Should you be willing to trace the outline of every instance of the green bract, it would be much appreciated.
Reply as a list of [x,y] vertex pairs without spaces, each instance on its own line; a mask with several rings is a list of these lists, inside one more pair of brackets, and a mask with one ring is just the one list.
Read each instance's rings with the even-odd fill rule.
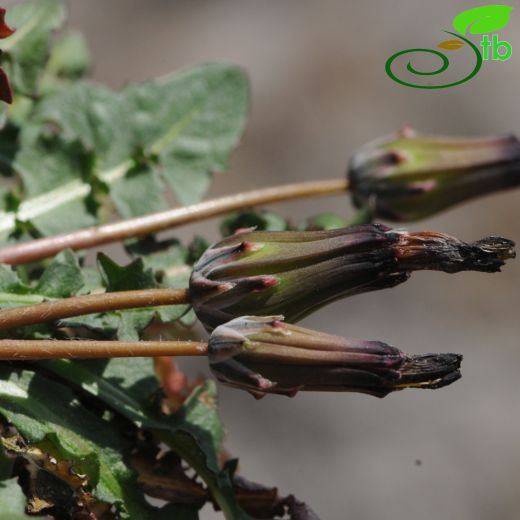
[[361,225],[333,230],[315,231],[244,231],[227,238],[209,248],[194,266],[190,281],[192,304],[198,318],[208,330],[243,315],[265,315],[283,314],[289,322],[294,322],[324,305],[340,298],[374,290],[392,287],[407,280],[412,271],[426,269],[452,273],[467,270],[492,272],[500,269],[506,259],[514,256],[514,243],[508,240],[493,237],[469,244],[444,234],[428,232],[412,233],[394,230],[382,225]]
[[516,137],[462,138],[439,136],[423,136],[407,129],[399,133],[367,144],[354,154],[350,162],[348,175],[354,203],[357,207],[368,207],[375,217],[402,222],[418,220],[434,214],[466,200],[520,185],[520,143]]
[[393,391],[409,388],[440,388],[460,378],[459,368],[462,357],[454,354],[407,355],[396,348],[381,342],[348,339],[284,323],[283,316],[260,317],[244,316],[219,326],[212,332],[209,342],[209,359],[211,368],[219,380],[228,385],[246,390],[258,398],[270,393],[293,396],[299,391],[317,391],[360,392],[382,397]]

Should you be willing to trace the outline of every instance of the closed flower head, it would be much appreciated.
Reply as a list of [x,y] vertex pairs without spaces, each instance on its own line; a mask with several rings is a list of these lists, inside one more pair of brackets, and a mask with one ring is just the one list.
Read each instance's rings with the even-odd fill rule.
[[412,221],[429,216],[466,200],[497,191],[520,185],[520,143],[515,136],[476,138],[466,138],[439,136],[422,136],[407,128],[396,134],[364,146],[352,157],[348,173],[354,204],[359,207],[369,207],[375,216],[393,221]]
[[493,237],[469,244],[444,234],[428,232],[411,233],[396,231],[381,225],[364,225],[333,230],[300,232],[294,231],[266,232],[246,231],[227,238],[207,250],[193,268],[190,284],[190,293],[194,309],[198,317],[208,330],[239,316],[284,314],[288,322],[294,322],[331,301],[351,295],[394,286],[405,281],[412,271],[426,269],[440,270],[451,273],[466,270],[497,272],[506,259],[514,256],[513,243],[509,240]]
[[216,328],[209,339],[209,359],[212,370],[220,381],[230,386],[247,390],[257,398],[269,393],[293,396],[300,390],[317,391],[358,392],[383,397],[391,392],[407,388],[440,388],[460,378],[460,365],[462,356],[454,354],[407,355],[394,347],[381,342],[348,339],[291,325],[284,322],[282,316],[259,317],[243,316]]

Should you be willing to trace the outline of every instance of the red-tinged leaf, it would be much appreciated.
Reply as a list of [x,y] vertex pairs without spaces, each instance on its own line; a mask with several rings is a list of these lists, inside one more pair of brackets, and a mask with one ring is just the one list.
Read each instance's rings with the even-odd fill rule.
[[192,381],[188,380],[187,376],[180,370],[172,357],[163,357],[154,358],[154,365],[155,371],[160,381],[162,389],[167,399],[164,404],[167,412],[172,413],[179,409],[195,388],[206,381],[201,375]]
[[11,104],[13,99],[12,92],[8,78],[6,74],[2,68],[0,68],[0,100],[5,102]]
[[0,8],[0,39],[3,39],[8,37],[14,33],[16,30],[11,28],[6,24],[5,19],[5,15],[6,11],[5,8]]

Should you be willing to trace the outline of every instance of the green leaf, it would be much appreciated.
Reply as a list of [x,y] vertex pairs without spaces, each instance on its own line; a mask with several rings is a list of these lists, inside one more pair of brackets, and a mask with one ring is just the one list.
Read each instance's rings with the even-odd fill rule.
[[[117,291],[134,290],[158,287],[175,287],[182,288],[187,286],[191,268],[184,263],[187,253],[184,249],[177,245],[165,251],[159,252],[146,256],[137,258],[125,266],[120,266],[103,254],[98,254],[98,265],[104,285],[108,291]],[[172,322],[182,317],[189,310],[189,305],[170,305],[142,309],[114,311],[119,318],[117,329],[117,337],[122,340],[132,341],[140,339],[140,334],[151,322],[156,314],[165,322]],[[86,320],[74,318],[63,322],[78,325],[82,323],[93,328],[93,317]],[[102,328],[98,324],[97,329]],[[160,278],[161,284],[157,283]]]
[[205,251],[209,248],[211,244],[204,238],[198,235],[195,235],[192,240],[188,247],[189,252],[188,263],[193,264],[197,262]]
[[[102,253],[98,255],[98,265],[102,279],[107,291],[119,291],[143,289],[157,287],[157,284],[152,269],[145,269],[144,263],[142,258],[138,258],[125,266],[118,265],[107,256]],[[119,317],[119,321],[117,329],[117,337],[122,340],[131,341],[138,340],[141,332],[149,325],[157,311],[154,307],[145,309],[125,310],[115,312]]]
[[15,215],[11,212],[0,213],[0,233],[9,233],[14,225],[13,218],[26,222],[30,221],[42,234],[56,234],[95,224],[97,219],[86,202],[92,191],[91,186],[84,181],[90,176],[90,156],[79,142],[65,142],[56,135],[41,134],[40,128],[30,125],[23,128],[20,138],[20,149],[13,165],[23,182],[26,200],[21,203]]
[[367,207],[363,207],[358,210],[352,217],[348,219],[347,226],[350,226],[373,223],[374,219],[374,214],[371,208]]
[[111,360],[107,359],[81,361],[63,360],[50,360],[39,363],[49,369],[67,381],[100,399],[116,411],[129,419],[138,427],[157,424],[148,414],[148,407],[151,402],[150,398],[157,389],[158,382],[153,369],[153,361],[149,358],[138,358],[128,359],[123,358]]
[[0,265],[0,306],[38,303],[48,299],[69,297],[77,292],[84,284],[83,274],[76,257],[71,251],[65,250],[57,255],[44,271],[38,282],[32,285],[28,285],[22,282],[16,273],[10,266]]
[[336,229],[344,227],[348,225],[348,220],[333,213],[328,212],[324,212],[313,216],[306,219],[304,223],[300,227],[300,229],[305,230],[323,230]]
[[[162,242],[158,242],[149,238],[144,240],[140,240],[127,245],[126,248],[129,253],[133,255],[142,255],[143,264],[145,269],[151,269],[154,273],[154,277],[161,287],[176,288],[184,288],[188,287],[191,271],[189,251],[175,240],[170,240]],[[189,304],[184,305],[174,305],[157,307],[156,309],[160,319],[164,322],[173,322],[184,316],[190,308]]]
[[5,65],[6,71],[9,77],[15,93],[20,93],[31,96],[37,92],[38,82],[48,57],[51,31],[58,28],[64,23],[65,11],[63,0],[33,0],[16,5],[7,10],[7,23],[17,30],[14,34],[2,41],[2,50],[8,55],[8,61]]
[[13,478],[8,480],[0,481],[0,509],[2,517],[3,518],[11,520],[25,520],[34,519],[34,517],[30,516],[25,513],[26,499],[17,481],[17,478]]
[[232,213],[223,219],[220,225],[220,231],[223,237],[232,235],[240,229],[250,228],[254,228],[260,231],[282,231],[288,229],[288,223],[284,218],[272,212],[268,212],[264,210],[246,210],[244,211]]
[[90,66],[90,56],[87,44],[82,34],[75,31],[68,31],[58,38],[53,47],[47,65],[47,72],[57,77],[63,78],[76,79],[82,77],[88,70]]
[[191,395],[185,402],[182,409],[182,428],[191,433],[197,441],[198,447],[204,451],[206,456],[206,465],[215,473],[219,471],[219,465],[218,456],[222,447],[222,443],[224,436],[224,428],[217,411],[217,399],[215,383],[208,382],[195,388]]
[[208,190],[211,184],[212,176],[210,172],[211,168],[206,159],[197,157],[179,157],[174,154],[163,154],[161,158],[161,166],[159,170],[181,205],[186,205],[194,203],[202,199]]
[[0,235],[11,233],[18,222],[31,222],[42,235],[55,234],[89,226],[96,222],[95,208],[100,183],[108,189],[116,209],[125,218],[165,208],[162,178],[183,204],[199,200],[206,192],[212,179],[211,172],[226,170],[230,152],[236,146],[245,124],[248,104],[248,86],[246,77],[240,68],[223,64],[207,64],[174,74],[160,80],[129,86],[119,92],[85,82],[78,82],[44,97],[28,115],[32,128],[24,130],[14,162],[9,162],[14,150],[10,150],[5,157],[7,170],[11,167],[21,176],[24,187],[24,199],[17,210],[0,213]]
[[242,69],[231,65],[215,63],[197,66],[151,83],[129,87],[125,94],[131,99],[136,110],[134,128],[137,141],[146,154],[157,155],[164,175],[181,202],[192,201],[200,196],[208,184],[205,173],[225,170],[228,166],[228,155],[237,144],[245,124],[248,108],[248,82]]
[[143,259],[137,258],[126,266],[122,266],[116,263],[103,253],[99,253],[97,258],[98,266],[102,279],[104,285],[108,292],[115,291],[136,290],[149,288],[157,286],[153,273],[151,269],[145,269]]
[[27,370],[17,371],[3,365],[0,369],[0,412],[8,421],[14,425],[26,441],[59,459],[72,461],[76,472],[86,474],[94,494],[100,501],[120,506],[125,517],[147,519],[147,506],[135,483],[134,475],[122,459],[129,448],[123,437],[117,433],[110,424],[94,415],[81,405],[69,388]]
[[355,213],[351,218],[347,219],[333,213],[327,212],[313,216],[305,220],[306,221],[297,228],[301,230],[326,230],[337,229],[357,225],[371,223],[373,220],[372,212],[367,208],[362,208]]
[[62,377],[99,398],[134,422],[136,426],[161,430],[172,433],[181,431],[192,434],[200,439],[200,444],[204,446],[204,464],[215,473],[219,472],[218,454],[220,450],[223,437],[223,426],[217,411],[215,382],[208,382],[196,388],[178,413],[172,416],[161,415],[155,407],[153,397],[159,385],[153,369],[153,361],[149,358],[118,358],[108,360],[85,361],[53,360],[42,362],[43,366],[49,368]]
[[141,337],[140,333],[147,327],[149,326],[153,319],[156,311],[152,308],[150,309],[141,309],[119,311],[120,319],[117,330],[117,339],[124,341],[138,341]]
[[514,7],[503,5],[486,5],[473,8],[460,13],[453,19],[453,26],[460,34],[465,34],[469,31],[470,34],[481,34],[495,32],[501,29],[507,25],[509,21],[510,14]]
[[8,149],[4,159],[7,172],[12,167],[23,178],[24,198],[17,210],[0,213],[0,234],[11,234],[17,222],[32,223],[41,234],[53,234],[89,226],[97,221],[96,209],[101,185],[108,191],[116,208],[123,217],[131,217],[166,207],[163,196],[163,178],[181,203],[189,203],[200,199],[209,187],[213,173],[227,169],[229,154],[238,142],[246,121],[248,108],[248,82],[241,68],[224,64],[206,64],[147,83],[129,86],[119,92],[85,82],[77,82],[45,96],[29,111],[30,129],[24,128],[18,151],[12,163],[13,148]]
[[181,288],[186,287],[191,273],[191,266],[186,264],[191,263],[191,258],[190,253],[187,248],[181,245],[178,240],[172,239],[160,242],[156,241],[153,237],[146,237],[146,238],[125,243],[125,246],[128,253],[134,257],[138,256],[142,258],[144,268],[151,270],[155,273],[155,278],[162,286],[171,287],[177,287]]
[[172,416],[166,416],[159,413],[155,404],[154,394],[157,383],[153,369],[152,361],[147,358],[121,359],[92,361],[48,360],[41,364],[74,385],[100,399],[133,422],[137,426],[151,430],[191,466],[203,479],[228,513],[238,520],[250,518],[239,508],[235,500],[229,475],[225,472],[221,473],[219,462],[219,455],[223,434],[223,427],[217,409],[215,382],[208,382],[196,388],[180,410]]
[[[82,269],[75,254],[67,250],[56,256],[37,280],[25,283],[10,266],[0,265],[0,307],[34,304],[49,300],[104,290],[110,291],[120,291],[161,287],[183,288],[187,286],[191,268],[187,263],[188,251],[175,241],[171,241],[171,246],[167,249],[134,260],[125,266],[119,265],[104,254],[98,256],[99,273],[90,268]],[[181,318],[191,308],[188,304],[162,306],[131,310],[120,310],[90,315],[66,318],[55,324],[41,325],[3,332],[11,337],[38,337],[42,335],[56,334],[56,327],[86,328],[97,332],[108,338],[118,337],[123,340],[137,340],[156,315],[165,322],[172,322]]]
[[71,250],[65,250],[57,255],[53,262],[47,267],[34,290],[36,293],[40,293],[48,297],[61,298],[67,298],[77,293],[84,283],[84,277],[76,256]]
[[[125,174],[126,170],[133,166],[130,160],[135,150],[132,127],[133,123],[133,108],[131,103],[127,101],[121,93],[116,93],[105,87],[85,82],[76,82],[69,87],[46,97],[38,106],[34,118],[35,122],[42,124],[52,124],[61,131],[61,137],[67,142],[80,141],[84,147],[95,155],[96,161],[96,168],[101,179],[108,183],[112,182]],[[117,167],[122,168],[121,173]]]
[[16,273],[11,266],[0,264],[0,292],[8,294],[11,293],[15,295],[22,295],[30,293],[30,287],[24,285]]
[[163,210],[167,208],[167,204],[163,194],[164,188],[160,177],[148,166],[142,165],[128,170],[125,176],[117,179],[110,187],[110,193],[115,206],[121,216],[128,217],[139,216]]

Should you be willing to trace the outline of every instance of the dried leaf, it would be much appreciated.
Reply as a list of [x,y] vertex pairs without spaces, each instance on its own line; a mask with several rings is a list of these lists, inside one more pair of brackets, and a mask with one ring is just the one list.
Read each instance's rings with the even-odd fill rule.
[[181,460],[175,453],[170,451],[162,455],[159,448],[151,446],[143,446],[131,455],[131,464],[138,474],[138,480],[147,495],[178,504],[190,504],[200,508],[209,498],[207,490],[194,479],[188,477],[181,464]]

